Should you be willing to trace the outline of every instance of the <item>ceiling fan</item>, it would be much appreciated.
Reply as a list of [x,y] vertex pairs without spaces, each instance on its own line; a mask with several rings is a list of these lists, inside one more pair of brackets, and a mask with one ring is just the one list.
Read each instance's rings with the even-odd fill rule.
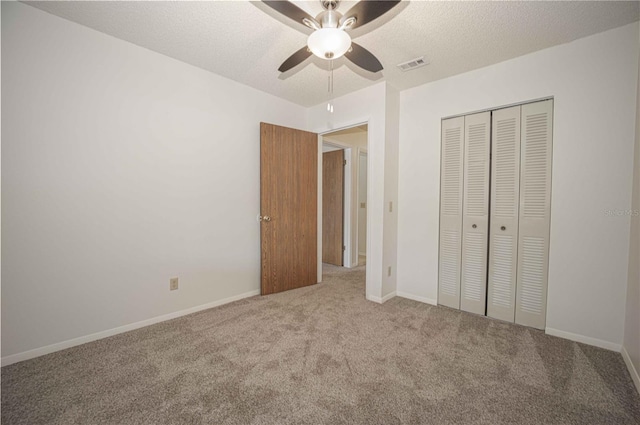
[[314,18],[291,2],[278,0],[273,1],[263,0],[266,5],[289,18],[314,30],[308,38],[307,45],[295,52],[280,65],[277,71],[286,72],[301,63],[313,54],[325,60],[334,60],[344,55],[348,59],[356,65],[373,73],[381,71],[383,67],[379,60],[368,50],[352,41],[348,31],[366,24],[376,19],[386,13],[398,4],[400,0],[393,1],[361,0],[343,15],[337,10],[340,0],[320,0],[324,10]]

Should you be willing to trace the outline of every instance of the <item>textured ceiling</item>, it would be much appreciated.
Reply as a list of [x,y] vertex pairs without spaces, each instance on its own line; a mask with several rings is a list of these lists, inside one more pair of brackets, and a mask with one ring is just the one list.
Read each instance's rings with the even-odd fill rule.
[[[386,68],[380,73],[373,75],[359,69],[342,57],[335,62],[334,96],[339,96],[384,80],[401,90],[485,66],[637,21],[640,14],[640,2],[587,1],[551,2],[508,1],[458,2],[405,1],[381,18],[352,32],[355,41],[375,54]],[[67,2],[46,1],[26,3],[38,8],[105,33],[166,55],[305,106],[317,105],[327,99],[327,62],[317,58],[311,58],[282,76],[276,69],[287,57],[305,44],[309,30],[279,15],[259,2],[234,1],[192,2],[137,2],[97,1]],[[396,65],[422,55],[430,61],[430,65],[407,72],[400,71]],[[320,2],[294,1],[314,16],[321,10]],[[338,10],[344,14],[355,2],[343,1]]]

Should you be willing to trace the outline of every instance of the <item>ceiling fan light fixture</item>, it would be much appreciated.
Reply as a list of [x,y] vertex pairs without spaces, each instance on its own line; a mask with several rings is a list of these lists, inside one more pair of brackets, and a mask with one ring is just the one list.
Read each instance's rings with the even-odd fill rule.
[[312,53],[318,57],[328,60],[332,59],[336,59],[342,56],[348,51],[351,46],[351,38],[348,33],[343,30],[336,28],[323,28],[313,32],[309,37],[307,44]]

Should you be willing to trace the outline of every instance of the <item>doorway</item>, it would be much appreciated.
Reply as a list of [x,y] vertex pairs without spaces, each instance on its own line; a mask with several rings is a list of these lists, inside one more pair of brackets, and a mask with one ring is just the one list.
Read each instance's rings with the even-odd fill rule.
[[[343,267],[351,268],[366,265],[367,226],[366,222],[367,210],[367,161],[368,127],[367,123],[327,133],[321,136],[323,160],[326,153],[339,152],[333,155],[342,155],[344,176],[341,188],[334,189],[334,193],[341,189],[343,210],[342,219],[342,226],[326,223],[324,203],[322,209],[322,221],[323,263],[325,263],[324,252],[324,241],[331,237],[330,232],[335,232],[336,228],[342,227],[342,247],[343,251],[342,262]],[[324,178],[318,180],[323,184],[322,193],[324,199],[326,182]],[[336,264],[336,262],[327,262],[329,264]],[[324,169],[324,165],[318,168]]]

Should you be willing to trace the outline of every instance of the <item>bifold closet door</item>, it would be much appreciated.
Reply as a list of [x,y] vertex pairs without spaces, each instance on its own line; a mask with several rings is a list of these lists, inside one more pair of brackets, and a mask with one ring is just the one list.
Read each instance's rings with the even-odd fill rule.
[[550,219],[551,171],[552,139],[552,122],[553,100],[539,102],[523,105],[521,117],[522,125],[520,191],[519,240],[515,323],[544,330],[546,322],[546,312]]
[[505,321],[514,322],[515,308],[517,268],[520,171],[521,117],[521,106],[493,111],[492,122],[492,154],[491,205],[487,315]]
[[462,232],[461,285],[460,310],[484,315],[486,306],[487,270],[487,256],[489,213],[489,177],[491,112],[484,112],[465,116],[464,147],[464,184]]
[[438,304],[458,309],[460,308],[461,241],[463,185],[464,126],[464,116],[443,120],[441,126],[441,181],[439,253],[439,263]]

